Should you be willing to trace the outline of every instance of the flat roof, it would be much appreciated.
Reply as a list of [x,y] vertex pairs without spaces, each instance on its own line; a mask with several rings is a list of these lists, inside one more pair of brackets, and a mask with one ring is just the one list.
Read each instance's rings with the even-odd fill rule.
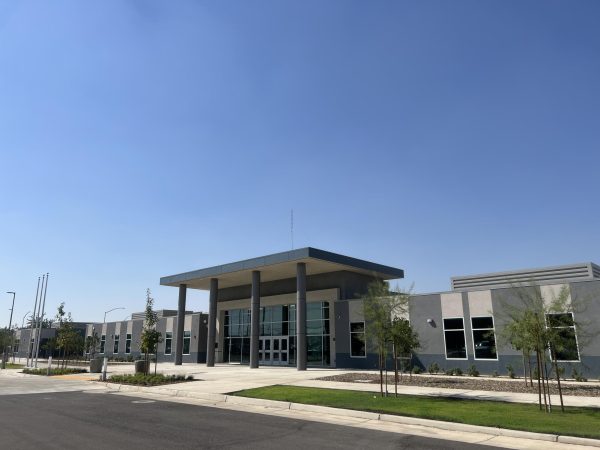
[[386,280],[404,278],[404,270],[310,247],[298,249],[206,268],[160,278],[160,284],[166,286],[178,286],[185,283],[189,288],[204,290],[210,290],[210,278],[219,278],[219,289],[224,288],[251,284],[252,272],[258,269],[261,273],[261,282],[274,281],[296,277],[296,264],[302,262],[306,263],[307,276],[340,271],[348,271]]
[[537,283],[544,284],[553,283],[564,281],[579,281],[600,279],[600,266],[590,262],[584,262],[584,263],[508,271],[480,274],[474,275],[451,277],[452,290],[463,290],[479,288],[502,287],[509,287],[513,285],[522,283],[525,284]]

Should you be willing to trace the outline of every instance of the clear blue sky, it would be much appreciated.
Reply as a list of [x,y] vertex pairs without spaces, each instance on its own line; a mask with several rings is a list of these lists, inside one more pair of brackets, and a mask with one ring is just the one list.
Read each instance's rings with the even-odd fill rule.
[[[161,276],[290,249],[290,208],[295,211],[295,247],[312,246],[406,269],[405,287],[414,282],[416,292],[448,290],[451,275],[600,260],[599,169],[600,165],[600,1],[310,1],[206,2],[178,1],[26,2],[6,0],[0,4],[0,298],[8,305],[7,290],[17,290],[16,320],[33,307],[38,274],[51,272],[47,303],[51,316],[61,300],[78,321],[102,320],[103,311],[119,306],[128,308],[108,315],[114,321],[143,308],[146,287],[152,288],[158,307],[176,308],[177,289],[157,286]],[[192,291],[187,306],[198,311],[206,308],[206,295]],[[8,306],[0,308],[0,326],[8,323]]]

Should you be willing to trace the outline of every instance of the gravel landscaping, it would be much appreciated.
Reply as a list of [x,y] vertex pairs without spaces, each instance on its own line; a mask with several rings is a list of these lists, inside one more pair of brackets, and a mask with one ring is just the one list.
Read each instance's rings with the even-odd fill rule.
[[[398,386],[415,386],[435,388],[446,388],[466,390],[474,390],[504,392],[532,393],[537,394],[537,384],[532,387],[526,387],[523,380],[494,379],[462,376],[450,376],[436,375],[432,376],[422,375],[413,375],[411,380],[405,373]],[[561,383],[563,395],[600,397],[600,384],[576,383]],[[330,376],[319,378],[324,381],[379,384],[380,379],[378,374],[362,373],[349,373],[347,374]],[[394,380],[394,375],[388,373],[388,389],[393,388]],[[555,381],[550,384],[552,394],[559,394]]]

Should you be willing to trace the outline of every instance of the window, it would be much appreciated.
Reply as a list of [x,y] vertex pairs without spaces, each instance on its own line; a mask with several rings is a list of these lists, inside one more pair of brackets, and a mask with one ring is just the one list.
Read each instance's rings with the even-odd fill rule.
[[552,329],[556,330],[557,337],[554,350],[556,353],[556,359],[559,361],[580,361],[574,320],[572,313],[559,313],[557,314],[547,314],[546,317],[547,326]]
[[126,354],[130,354],[131,352],[131,343],[132,335],[128,333],[127,335],[126,333],[126,345],[125,352]]
[[471,320],[473,339],[474,351],[475,359],[489,359],[496,360],[497,356],[495,338],[494,324],[493,317],[489,316],[485,317],[472,317]]
[[165,337],[165,349],[164,354],[167,355],[171,355],[172,349],[172,332],[166,332]]
[[190,353],[190,345],[191,335],[191,331],[184,331],[183,342],[183,352],[181,352],[185,355],[189,355]]
[[121,335],[117,334],[113,336],[115,337],[114,338],[113,353],[115,354],[119,353],[119,344],[120,336]]
[[100,354],[104,354],[105,353],[106,335],[102,334],[104,335],[101,335],[100,348]]
[[444,335],[446,351],[446,359],[467,359],[467,354],[466,350],[464,326],[464,321],[462,317],[460,318],[449,318],[443,319],[444,329]]
[[351,357],[366,357],[365,322],[351,322],[350,327]]
[[16,339],[14,345],[13,353],[14,351],[14,353],[18,353],[19,349],[20,341],[20,339]]

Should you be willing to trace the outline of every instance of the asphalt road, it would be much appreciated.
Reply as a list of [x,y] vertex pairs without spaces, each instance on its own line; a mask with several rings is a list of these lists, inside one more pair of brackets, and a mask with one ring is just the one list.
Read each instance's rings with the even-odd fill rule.
[[157,401],[106,393],[62,392],[58,393],[11,395],[0,396],[0,412],[2,420],[0,449],[140,449],[151,450],[201,448],[267,449],[372,449],[488,449],[492,447],[363,429],[192,405]]

